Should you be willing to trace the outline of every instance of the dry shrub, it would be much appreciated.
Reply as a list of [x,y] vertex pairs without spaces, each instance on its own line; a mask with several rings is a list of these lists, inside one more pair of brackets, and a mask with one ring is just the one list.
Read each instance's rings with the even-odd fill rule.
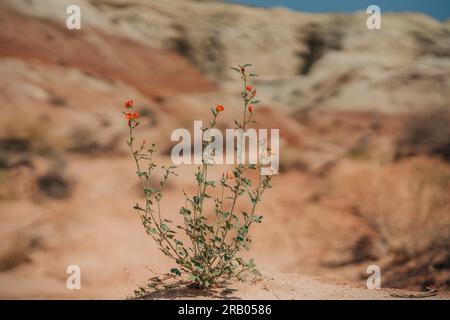
[[41,192],[50,198],[61,199],[67,198],[71,193],[72,189],[72,185],[71,181],[64,176],[61,172],[56,171],[50,172],[39,177],[38,176],[37,183],[38,187]]
[[28,157],[29,149],[29,145],[28,141],[19,139],[7,139],[9,138],[3,139],[0,138],[0,168],[11,168],[20,165],[30,165],[30,161]]
[[96,128],[88,126],[77,126],[71,131],[70,138],[70,147],[67,149],[72,152],[84,154],[94,154],[99,152],[104,151],[101,145],[97,134],[96,133]]
[[21,265],[22,264],[31,262],[31,258],[30,256],[32,252],[39,244],[39,239],[26,236],[22,236],[14,235],[7,241],[3,241],[0,245],[0,272],[3,272],[11,270]]
[[339,194],[347,198],[354,207],[356,211],[380,237],[380,250],[385,253],[393,253],[403,257],[408,257],[428,249],[434,246],[450,250],[450,167],[446,164],[437,160],[423,159],[411,159],[410,161],[397,163],[384,166],[369,164],[351,164],[343,173],[341,167],[340,174],[335,175],[334,180],[335,186],[339,186]]
[[32,151],[40,153],[48,152],[50,150],[57,150],[63,148],[64,142],[60,136],[52,134],[51,127],[48,120],[45,116],[33,118],[27,117],[24,118],[19,121],[12,116],[8,117],[2,118],[0,123],[2,127],[2,141],[16,141],[26,145],[26,151],[30,152]]
[[294,146],[286,145],[286,142],[282,140],[280,145],[280,149],[284,151],[280,155],[280,172],[286,172],[291,170],[306,171],[310,169],[306,160],[302,158],[302,153]]
[[[36,155],[45,155],[71,152],[91,155],[106,152],[112,152],[117,150],[117,146],[120,139],[126,132],[120,125],[120,119],[104,116],[100,117],[83,114],[78,114],[71,117],[65,116],[58,119],[56,115],[50,115],[38,114],[23,118],[19,121],[12,116],[8,116],[0,119],[0,151],[6,151],[0,154],[0,166],[14,162],[18,151],[27,156]],[[9,161],[12,156],[14,161]],[[98,130],[100,126],[103,130]]]
[[398,152],[400,157],[419,154],[436,155],[450,162],[450,110],[440,109],[440,110],[429,112],[425,112],[409,115],[406,119],[404,126],[403,133],[397,141]]

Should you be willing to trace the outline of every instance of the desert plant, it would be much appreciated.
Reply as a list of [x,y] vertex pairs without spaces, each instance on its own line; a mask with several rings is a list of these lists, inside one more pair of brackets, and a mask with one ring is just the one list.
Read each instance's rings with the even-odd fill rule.
[[351,172],[338,177],[335,182],[339,187],[338,193],[349,200],[353,204],[356,211],[379,236],[379,245],[380,253],[392,253],[400,257],[411,257],[432,248],[442,248],[448,251],[450,240],[450,197],[448,191],[450,187],[450,167],[445,163],[437,160],[423,159],[413,159],[408,162],[400,162],[385,166],[369,164],[355,166]]
[[[224,172],[218,182],[207,175],[211,165],[202,154],[202,162],[195,174],[197,192],[191,197],[184,191],[185,203],[179,211],[184,223],[178,226],[162,214],[161,201],[166,183],[170,176],[175,175],[175,166],[160,166],[164,173],[158,188],[149,187],[151,173],[158,167],[152,159],[155,152],[155,144],[148,146],[145,141],[136,147],[134,131],[139,124],[138,120],[139,114],[133,111],[133,100],[125,103],[126,111],[124,115],[128,121],[129,133],[128,143],[137,168],[137,172],[145,198],[145,205],[136,204],[134,208],[138,212],[145,230],[156,242],[160,250],[168,257],[175,261],[178,266],[171,269],[172,274],[180,277],[183,273],[189,276],[191,281],[200,289],[205,289],[222,284],[232,278],[240,279],[249,272],[259,274],[252,259],[246,261],[238,255],[241,249],[248,248],[251,241],[249,231],[252,224],[262,222],[262,216],[256,214],[256,208],[265,190],[271,187],[271,176],[261,175],[261,164],[240,164],[235,166],[233,172]],[[254,110],[256,90],[248,84],[249,78],[257,76],[246,71],[250,65],[243,65],[233,69],[239,73],[243,82],[242,98],[243,102],[243,109],[241,121],[235,120],[236,128],[245,131],[248,125],[253,122],[252,117]],[[221,104],[211,109],[212,117],[208,127],[201,129],[204,131],[215,128],[218,117],[225,109]],[[237,212],[237,202],[245,200],[244,195],[248,195],[251,209],[247,212],[243,211]],[[206,208],[207,201],[214,201],[213,222],[208,222]],[[259,177],[257,185],[253,186],[250,177],[251,171],[258,171]],[[182,242],[179,233],[185,233],[191,244]],[[213,139],[203,142],[203,149],[212,143]],[[218,190],[219,197],[212,197],[213,190]]]
[[446,109],[439,109],[439,110],[417,113],[408,116],[406,119],[402,134],[397,141],[398,155],[399,157],[418,154],[425,154],[438,156],[447,161],[450,161],[450,112]]

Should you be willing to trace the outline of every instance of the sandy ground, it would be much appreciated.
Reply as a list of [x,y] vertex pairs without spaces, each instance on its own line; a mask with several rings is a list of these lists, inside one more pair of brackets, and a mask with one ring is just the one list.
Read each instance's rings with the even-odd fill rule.
[[231,284],[225,292],[217,290],[201,294],[196,290],[187,288],[183,286],[168,290],[149,294],[143,299],[236,299],[259,300],[371,300],[406,299],[450,299],[449,293],[437,293],[437,295],[429,297],[421,297],[421,293],[403,290],[393,289],[375,289],[369,290],[361,283],[330,279],[303,275],[272,273],[267,273],[261,280],[254,283],[246,283],[240,282]]

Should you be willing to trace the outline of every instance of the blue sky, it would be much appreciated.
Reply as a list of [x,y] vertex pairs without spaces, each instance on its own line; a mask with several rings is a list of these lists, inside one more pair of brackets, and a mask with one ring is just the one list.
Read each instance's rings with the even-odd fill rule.
[[450,0],[227,0],[225,1],[251,5],[267,7],[283,6],[291,9],[309,12],[349,12],[365,10],[369,5],[374,4],[380,6],[382,12],[415,11],[422,12],[440,20],[445,20],[450,19]]

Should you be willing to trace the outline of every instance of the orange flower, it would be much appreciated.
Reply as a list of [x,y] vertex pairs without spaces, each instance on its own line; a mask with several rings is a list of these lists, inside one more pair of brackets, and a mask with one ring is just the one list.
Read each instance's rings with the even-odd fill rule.
[[248,107],[248,111],[251,113],[253,113],[254,107],[253,109],[253,105],[249,105]]
[[134,113],[126,113],[125,115],[126,119],[131,120],[137,119],[139,116],[140,115],[136,112],[132,112]]
[[217,111],[215,112],[220,112],[224,111],[224,107],[221,105],[217,105],[215,110]]
[[124,103],[125,108],[129,109],[133,107],[133,100],[129,100],[125,102],[125,105]]
[[227,171],[226,175],[226,179],[234,179],[235,177],[233,173]]
[[256,95],[256,90],[257,89],[253,90],[252,94],[254,98]]
[[249,85],[247,85],[246,88],[247,91],[252,91],[253,89],[253,87]]

